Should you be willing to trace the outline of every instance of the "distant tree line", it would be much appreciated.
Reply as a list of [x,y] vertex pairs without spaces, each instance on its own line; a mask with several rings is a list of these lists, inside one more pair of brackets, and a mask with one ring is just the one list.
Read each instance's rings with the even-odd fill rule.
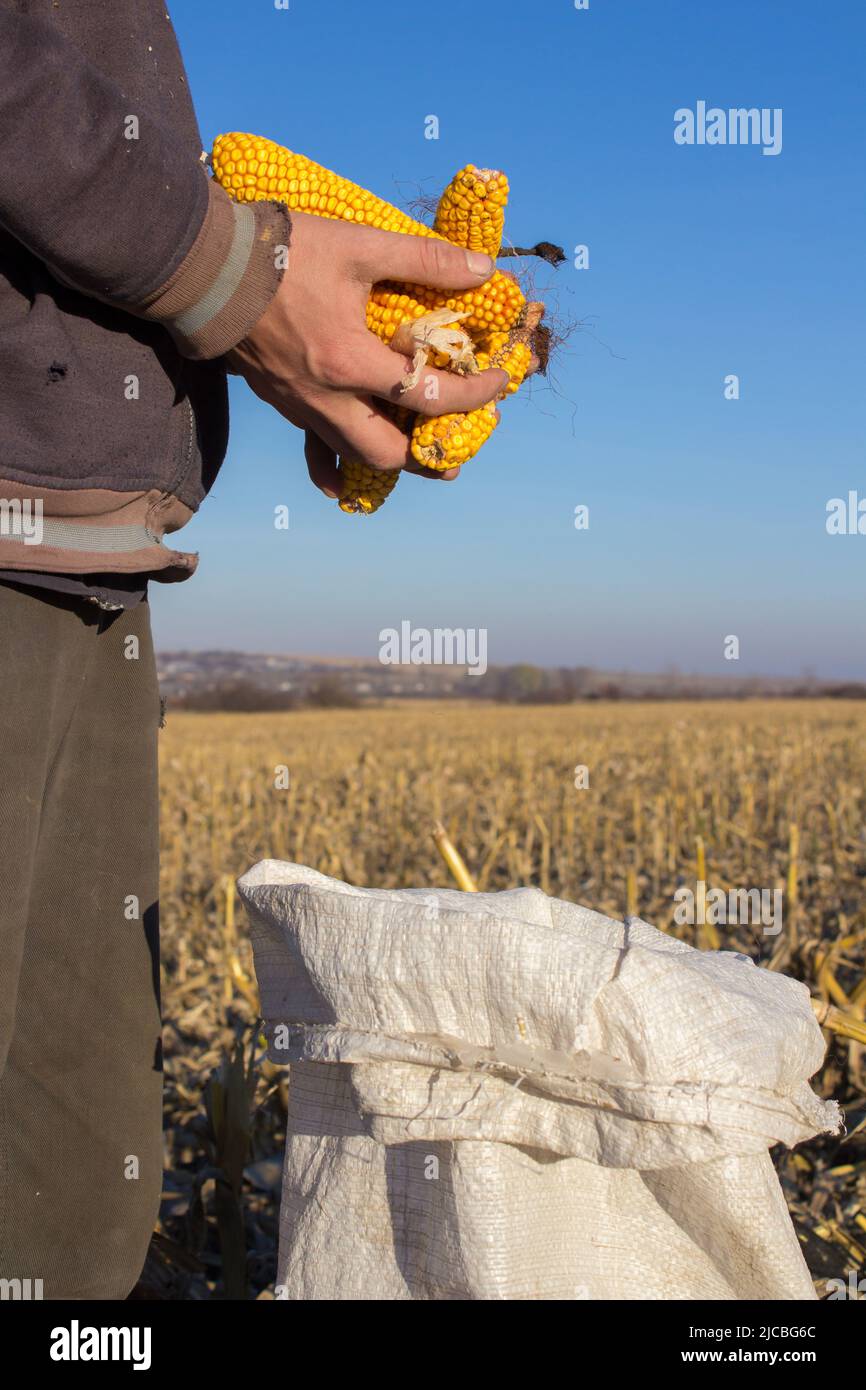
[[171,696],[168,702],[169,709],[205,712],[246,712],[251,713],[278,712],[308,708],[355,708],[361,702],[339,677],[327,675],[317,680],[301,693],[270,688],[245,679],[218,683],[209,687]]
[[[625,674],[620,678],[607,677],[589,667],[543,668],[525,662],[509,666],[489,668],[482,677],[468,679],[440,694],[432,685],[420,698],[475,698],[509,704],[568,704],[576,701],[730,699],[746,699],[760,697],[866,699],[866,683],[805,681],[801,685],[747,677],[735,686],[714,684],[710,678],[684,677],[676,672],[662,679]],[[218,712],[276,712],[310,708],[355,708],[363,704],[380,703],[386,692],[378,692],[373,684],[368,697],[360,698],[338,674],[322,676],[299,690],[283,691],[245,679],[229,680],[169,697],[169,709]],[[400,698],[419,698],[417,692],[407,693]]]
[[506,667],[491,668],[481,677],[471,680],[472,692],[477,697],[506,703],[529,704],[560,704],[582,701],[630,699],[647,700],[668,700],[704,698],[743,699],[771,696],[782,698],[831,698],[866,699],[866,682],[822,682],[812,679],[799,683],[780,683],[758,677],[744,678],[735,686],[715,684],[710,678],[686,677],[677,672],[663,678],[653,677],[645,678],[627,672],[622,678],[608,677],[590,667],[562,668],[544,668],[522,663]]
[[543,668],[525,663],[510,666],[491,668],[482,676],[472,681],[473,693],[478,697],[506,703],[561,704],[584,699],[619,699],[622,693],[620,685],[615,681],[607,680],[593,684],[593,678],[598,676],[589,668]]

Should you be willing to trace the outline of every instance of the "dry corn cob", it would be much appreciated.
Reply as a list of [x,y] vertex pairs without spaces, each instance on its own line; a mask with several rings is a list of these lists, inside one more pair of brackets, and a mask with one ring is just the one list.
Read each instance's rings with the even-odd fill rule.
[[390,471],[376,470],[362,462],[341,457],[339,471],[342,484],[338,501],[341,511],[370,514],[376,511],[387,499],[396,484],[399,474],[397,470]]
[[386,230],[417,235],[433,235],[431,230],[388,203],[304,156],[290,151],[270,140],[235,132],[216,137],[211,159],[215,176],[223,187],[239,202],[269,199],[285,202],[291,209],[308,211],[321,216],[358,222]]
[[[361,462],[340,457],[339,472],[342,484],[338,501],[341,511],[369,515],[378,510],[391,494],[399,476],[399,470],[386,471],[377,470]],[[412,410],[384,401],[381,407],[407,436],[411,436],[416,416]]]
[[[505,175],[495,170],[481,170],[469,164],[454,177],[440,198],[433,228],[456,244],[480,250],[494,258],[500,250],[508,185]],[[474,411],[431,418],[417,417],[412,437],[412,455],[418,462],[441,471],[461,466],[475,455],[497,426],[499,417],[493,402]],[[476,316],[470,314],[462,322],[473,331],[476,344],[476,359],[479,370],[497,366],[509,372],[509,383],[500,398],[517,390],[533,361],[528,335],[513,326],[528,320],[521,291],[516,317],[506,314],[483,329]],[[532,328],[540,321],[539,306],[528,306]],[[456,300],[447,302],[456,307]]]
[[490,402],[470,413],[456,413],[433,417],[419,417],[412,435],[411,452],[416,461],[427,467],[442,471],[461,466],[475,455],[490,436],[498,423],[495,403]]
[[[508,183],[504,175],[494,170],[480,170],[469,164],[453,178],[440,199],[433,227],[456,244],[482,250],[494,258],[500,250]],[[412,457],[429,467],[445,470],[462,465],[474,456],[498,424],[498,412],[492,402],[474,411],[428,419],[418,418],[412,437]],[[478,368],[499,367],[509,372],[509,382],[503,396],[517,390],[530,366],[532,356],[527,334],[515,333],[513,324],[522,320],[498,323],[481,328],[472,317],[464,321],[474,329]],[[540,314],[533,314],[532,327],[540,320]]]
[[[453,228],[453,237],[446,238],[438,224],[433,230],[334,172],[269,140],[238,132],[217,137],[211,157],[215,177],[238,202],[274,198],[297,210],[403,233],[449,239],[467,246],[480,239],[498,250],[508,185],[504,175],[467,166],[451,182],[440,203],[436,220]],[[479,370],[470,333],[497,344],[482,356],[487,366],[511,344],[510,332],[524,315],[525,301],[517,281],[497,270],[482,287],[446,298],[430,287],[385,283],[373,287],[367,309],[367,326],[384,342],[413,357],[413,369],[403,384],[414,383],[426,363],[464,371]],[[470,459],[498,423],[494,406],[466,415],[418,418],[412,444],[413,457],[444,470]],[[341,459],[340,471],[343,481],[339,501],[342,510],[368,513],[377,510],[393,489],[397,474],[379,472],[357,461]],[[522,377],[519,354],[508,390],[515,389]]]
[[434,230],[452,243],[485,253],[495,259],[500,250],[504,221],[504,210],[508,199],[509,187],[507,178],[501,171],[477,168],[470,163],[455,175],[441,196],[434,221]]
[[[499,421],[495,400],[474,411],[429,418],[418,416],[412,435],[411,451],[414,458],[428,468],[444,471],[461,466],[472,458],[491,435]],[[523,341],[510,341],[506,347],[491,356],[478,352],[479,368],[496,367],[509,371],[509,383],[496,399],[501,400],[516,391],[526,375],[532,359],[531,348]]]

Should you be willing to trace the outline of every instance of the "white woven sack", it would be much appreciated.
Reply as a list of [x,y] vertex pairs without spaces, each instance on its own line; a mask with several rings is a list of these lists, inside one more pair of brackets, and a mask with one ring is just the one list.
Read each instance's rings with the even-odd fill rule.
[[299,865],[263,860],[241,878],[272,1061],[291,1063],[277,1281],[282,1296],[299,1299],[812,1299],[815,1293],[767,1150],[840,1128],[838,1106],[819,1100],[807,1083],[823,1060],[824,1044],[804,986],[731,953],[702,953],[634,918],[624,924],[532,889],[476,895],[447,890],[359,890]]

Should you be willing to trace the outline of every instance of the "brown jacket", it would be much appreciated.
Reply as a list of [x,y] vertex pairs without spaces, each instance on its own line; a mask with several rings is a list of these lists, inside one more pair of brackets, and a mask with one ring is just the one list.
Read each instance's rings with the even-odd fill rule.
[[174,579],[191,574],[197,557],[167,548],[162,537],[187,522],[212,484],[225,452],[228,423],[226,373],[220,357],[247,334],[274,296],[281,274],[276,248],[289,244],[288,211],[277,203],[237,205],[209,178],[201,160],[201,140],[174,31],[160,0],[0,0],[0,539],[0,572],[104,573]]

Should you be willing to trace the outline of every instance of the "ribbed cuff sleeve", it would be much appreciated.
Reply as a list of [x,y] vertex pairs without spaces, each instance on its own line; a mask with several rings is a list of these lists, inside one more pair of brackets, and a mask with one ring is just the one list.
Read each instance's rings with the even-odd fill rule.
[[223,355],[246,337],[273,299],[284,272],[291,232],[290,214],[282,203],[260,201],[248,204],[235,203],[217,183],[210,179],[208,205],[202,226],[187,256],[167,282],[143,305],[128,306],[135,315],[162,323],[172,335],[183,355],[195,359],[210,359]]

